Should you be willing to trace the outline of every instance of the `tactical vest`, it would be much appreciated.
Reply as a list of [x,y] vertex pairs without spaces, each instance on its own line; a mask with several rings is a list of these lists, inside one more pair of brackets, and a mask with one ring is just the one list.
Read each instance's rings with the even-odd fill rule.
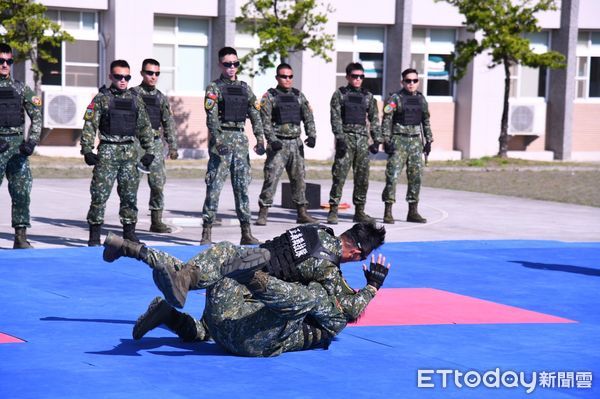
[[148,115],[151,123],[152,129],[157,130],[161,127],[161,97],[159,94],[153,95],[140,93],[139,88],[133,88],[132,91],[141,96],[145,104]]
[[219,101],[219,114],[222,122],[244,122],[246,118],[248,107],[248,91],[245,83],[242,81],[240,85],[234,84],[227,84],[217,80],[217,84],[221,92],[222,100]]
[[402,113],[396,112],[394,115],[393,123],[398,123],[402,125],[419,125],[422,123],[423,111],[422,97],[420,93],[414,95],[399,95],[401,102]]
[[339,256],[329,251],[321,244],[318,232],[322,229],[333,236],[334,234],[332,229],[325,226],[316,225],[305,225],[294,228],[287,231],[283,234],[260,245],[260,247],[270,250],[271,256],[266,268],[270,275],[289,282],[302,282],[302,277],[297,267],[301,263],[310,258],[314,258],[328,260],[334,263],[338,264],[340,260]]
[[23,99],[21,95],[12,87],[2,87],[0,90],[0,128],[19,127],[25,123],[22,103]]
[[300,91],[294,88],[293,87],[290,93],[284,93],[272,88],[267,91],[274,97],[274,104],[273,108],[272,121],[279,125],[288,124],[300,125],[301,119],[301,109],[299,99]]
[[110,102],[108,112],[102,114],[100,124],[100,130],[104,135],[123,136],[136,136],[137,114],[137,107],[134,98],[116,98],[110,91],[109,93]]
[[360,93],[352,91],[349,91],[347,87],[343,87],[339,89],[342,95],[342,104],[341,111],[343,124],[349,124],[366,125],[366,120],[367,106],[366,101],[368,92],[362,88]]

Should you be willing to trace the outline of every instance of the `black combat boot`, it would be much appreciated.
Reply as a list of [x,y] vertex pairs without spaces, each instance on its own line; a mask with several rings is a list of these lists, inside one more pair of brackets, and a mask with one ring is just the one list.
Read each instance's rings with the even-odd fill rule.
[[167,225],[162,222],[162,210],[151,210],[151,223],[150,230],[151,232],[160,233],[170,233],[173,231]]
[[375,221],[376,220],[364,212],[365,205],[363,204],[357,204],[356,206],[355,213],[353,218],[353,222],[360,223],[374,223]]
[[88,246],[92,247],[95,246],[99,246],[101,245],[100,238],[101,232],[101,228],[102,224],[89,224],[89,237]]
[[30,244],[27,239],[26,231],[26,227],[16,227],[15,230],[13,249],[29,249],[33,248]]
[[149,331],[163,324],[172,331],[176,333],[181,339],[187,342],[198,341],[204,341],[210,338],[203,320],[196,320],[188,314],[180,312],[175,309],[160,297],[156,297],[150,304],[146,312],[138,318],[133,328],[132,335],[135,340],[139,340]]
[[297,208],[297,218],[296,223],[300,224],[313,223],[318,223],[318,220],[310,215],[307,211],[307,206],[305,205],[299,205]]
[[203,227],[202,236],[200,243],[200,245],[207,245],[212,244],[211,237],[212,224],[203,223]]
[[251,230],[250,225],[249,223],[244,223],[242,224],[241,225],[241,236],[240,245],[250,245],[261,244],[261,242],[251,234]]
[[123,227],[123,238],[131,241],[139,243],[140,241],[135,232],[136,224],[134,223],[130,223],[132,224],[124,224]]
[[124,256],[144,261],[147,259],[147,249],[145,244],[124,239],[113,233],[109,232],[103,244],[105,248],[103,252],[103,259],[107,262],[112,262],[122,256]]
[[227,259],[223,264],[221,270],[222,275],[239,280],[237,281],[248,279],[250,278],[254,271],[264,267],[271,257],[270,252],[268,249],[258,247],[254,248],[243,248],[239,250],[239,253]]
[[392,209],[393,203],[385,203],[385,208],[383,220],[383,223],[388,224],[393,224],[396,222],[395,221],[392,215]]
[[338,205],[334,205],[330,204],[330,208],[327,219],[327,223],[330,224],[338,224]]
[[418,212],[418,202],[412,202],[414,203],[409,203],[409,210],[407,216],[407,222],[420,223],[426,223],[427,221],[426,219],[421,216]]
[[261,206],[260,207],[260,208],[257,220],[255,223],[256,225],[263,226],[267,224],[268,208],[269,207]]

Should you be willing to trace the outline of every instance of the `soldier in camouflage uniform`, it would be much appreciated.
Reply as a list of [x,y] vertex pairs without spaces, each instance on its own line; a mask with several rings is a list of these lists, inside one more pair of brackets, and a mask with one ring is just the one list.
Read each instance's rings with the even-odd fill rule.
[[[8,189],[12,203],[12,226],[15,230],[13,249],[20,249],[32,248],[27,239],[26,231],[30,224],[30,194],[32,186],[32,177],[28,159],[40,139],[42,124],[41,99],[24,83],[11,79],[11,66],[14,62],[11,46],[0,42],[0,185],[6,174],[8,185]],[[27,141],[24,136],[25,110],[31,120]]]
[[418,206],[423,164],[423,153],[429,154],[433,140],[430,124],[430,116],[427,102],[423,94],[417,91],[419,82],[417,70],[407,68],[402,74],[402,83],[403,89],[396,93],[391,94],[385,103],[382,127],[384,138],[384,149],[389,156],[386,168],[386,185],[381,197],[385,204],[384,223],[393,224],[392,208],[395,198],[397,180],[404,166],[406,166],[408,184],[406,197],[409,207],[407,222],[426,223],[426,219],[418,213]]
[[[155,157],[149,169],[148,180],[150,191],[149,208],[151,212],[151,222],[150,231],[158,233],[170,233],[171,229],[161,220],[164,207],[164,196],[163,191],[166,180],[166,171],[164,153],[163,134],[169,148],[168,155],[170,159],[174,160],[178,158],[178,149],[175,124],[168,99],[156,86],[160,72],[160,63],[154,59],[145,59],[142,64],[142,69],[140,73],[142,77],[142,84],[131,90],[140,95],[146,106],[154,134],[154,140],[149,151]],[[162,125],[162,134],[160,130]]]
[[292,199],[297,208],[297,223],[316,223],[316,219],[307,213],[308,202],[305,195],[305,172],[303,143],[300,138],[301,130],[300,123],[303,122],[307,138],[305,142],[308,147],[313,148],[316,143],[316,136],[315,125],[312,110],[305,96],[298,90],[292,87],[293,83],[293,71],[290,65],[283,63],[277,67],[276,72],[277,87],[269,89],[263,96],[261,100],[261,116],[266,137],[268,142],[267,151],[267,157],[264,167],[264,181],[259,200],[260,209],[256,225],[267,225],[268,208],[272,206],[274,196],[281,175],[285,167],[291,186]]
[[[374,154],[378,152],[379,146],[382,141],[378,116],[377,103],[372,93],[362,87],[365,75],[363,66],[359,63],[350,63],[346,68],[346,78],[348,85],[335,90],[330,103],[330,110],[332,130],[336,140],[335,145],[335,159],[332,168],[332,175],[333,181],[329,198],[330,210],[326,221],[331,224],[338,224],[338,207],[342,194],[343,187],[350,168],[352,165],[354,183],[352,203],[356,206],[353,222],[371,222],[375,220],[364,212],[369,181],[369,150]],[[373,142],[369,147],[368,138],[369,129]],[[369,122],[367,127],[367,117]]]
[[259,112],[260,105],[251,89],[245,82],[238,80],[236,75],[240,64],[235,49],[225,46],[218,53],[220,66],[222,73],[220,77],[212,82],[206,89],[205,99],[206,121],[210,136],[209,143],[209,159],[205,181],[207,188],[203,211],[203,230],[200,244],[210,244],[212,227],[218,207],[220,193],[227,176],[231,174],[237,216],[241,225],[241,244],[256,244],[260,242],[251,234],[250,222],[251,216],[249,205],[248,189],[251,179],[247,137],[244,130],[246,119],[249,115],[257,142],[255,152],[261,156],[265,151],[262,125]]
[[[87,217],[90,233],[88,246],[99,246],[101,229],[104,219],[105,207],[116,178],[120,203],[119,215],[123,228],[124,238],[140,242],[135,234],[135,227],[137,220],[137,192],[139,184],[139,173],[136,166],[138,155],[135,142],[136,137],[147,152],[140,160],[148,168],[155,157],[150,152],[154,138],[149,118],[142,99],[134,93],[127,89],[128,82],[131,78],[129,64],[123,60],[116,60],[111,63],[109,78],[113,84],[108,88],[103,86],[87,108],[84,117],[85,122],[80,143],[86,164],[94,166],[93,175],[90,187],[91,203]],[[97,132],[99,132],[100,140],[97,155],[93,151]]]

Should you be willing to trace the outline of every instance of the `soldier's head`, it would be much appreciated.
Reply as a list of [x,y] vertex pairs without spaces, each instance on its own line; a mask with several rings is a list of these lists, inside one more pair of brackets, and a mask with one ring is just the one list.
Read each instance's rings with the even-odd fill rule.
[[418,71],[412,68],[407,68],[402,73],[402,84],[403,88],[409,92],[413,93],[417,91],[419,84]]
[[148,58],[143,61],[142,66],[140,73],[142,77],[142,83],[146,85],[151,87],[155,87],[158,80],[158,76],[160,75],[160,64],[156,59]]
[[346,68],[346,79],[348,82],[348,84],[355,88],[360,88],[362,85],[365,77],[363,65],[357,62],[353,62],[348,64]]
[[293,72],[292,67],[286,63],[282,63],[277,66],[276,71],[276,79],[279,86],[286,89],[290,89],[293,85]]
[[240,63],[238,59],[237,52],[234,48],[230,47],[223,47],[218,51],[219,65],[223,76],[231,80],[235,80],[236,76]]
[[340,236],[342,243],[342,249],[341,262],[348,262],[362,260],[366,259],[371,252],[379,247],[384,243],[386,234],[385,227],[378,227],[373,223],[357,223],[350,229],[346,231]]
[[6,77],[10,75],[11,67],[14,61],[13,58],[12,49],[9,45],[4,43],[0,43],[0,76]]
[[130,71],[130,67],[127,61],[123,60],[114,60],[110,65],[110,71],[109,78],[112,82],[112,86],[120,90],[126,90],[128,86],[128,83],[131,78]]

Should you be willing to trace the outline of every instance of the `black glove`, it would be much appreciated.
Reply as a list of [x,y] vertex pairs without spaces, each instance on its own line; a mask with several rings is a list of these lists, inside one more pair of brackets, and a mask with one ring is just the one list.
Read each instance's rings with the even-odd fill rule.
[[335,148],[336,148],[335,157],[336,158],[342,158],[346,155],[347,151],[347,144],[345,140],[341,139],[336,139]]
[[424,154],[428,156],[430,154],[431,150],[431,142],[429,141],[427,141],[424,146],[423,151]]
[[218,144],[216,147],[218,154],[222,156],[228,155],[230,151],[228,146],[224,144]]
[[155,156],[149,153],[146,153],[141,157],[140,162],[143,165],[147,168],[151,165],[155,157]]
[[0,153],[4,153],[5,152],[10,148],[10,144],[6,141],[2,139],[0,139]]
[[310,148],[314,148],[316,144],[316,138],[314,137],[309,137],[303,142]]
[[380,151],[379,150],[380,143],[376,141],[374,143],[369,146],[369,150],[372,154],[376,154]]
[[257,155],[264,155],[266,151],[263,143],[257,143],[257,144],[254,149]]
[[281,141],[274,141],[270,143],[271,148],[273,152],[277,152],[281,150],[283,147],[283,145]]
[[379,263],[371,262],[368,270],[363,270],[367,281],[367,284],[372,286],[378,290],[382,286],[385,279],[389,271],[389,269],[384,265]]
[[93,166],[97,164],[99,160],[99,159],[98,155],[92,152],[89,152],[84,154],[84,159],[86,164],[90,166]]
[[35,142],[31,140],[26,140],[28,141],[24,141],[19,147],[19,150],[21,154],[25,156],[29,156],[32,155],[36,144]]
[[396,147],[393,141],[386,141],[384,144],[384,149],[386,153],[386,154],[391,155],[395,154],[396,150]]

